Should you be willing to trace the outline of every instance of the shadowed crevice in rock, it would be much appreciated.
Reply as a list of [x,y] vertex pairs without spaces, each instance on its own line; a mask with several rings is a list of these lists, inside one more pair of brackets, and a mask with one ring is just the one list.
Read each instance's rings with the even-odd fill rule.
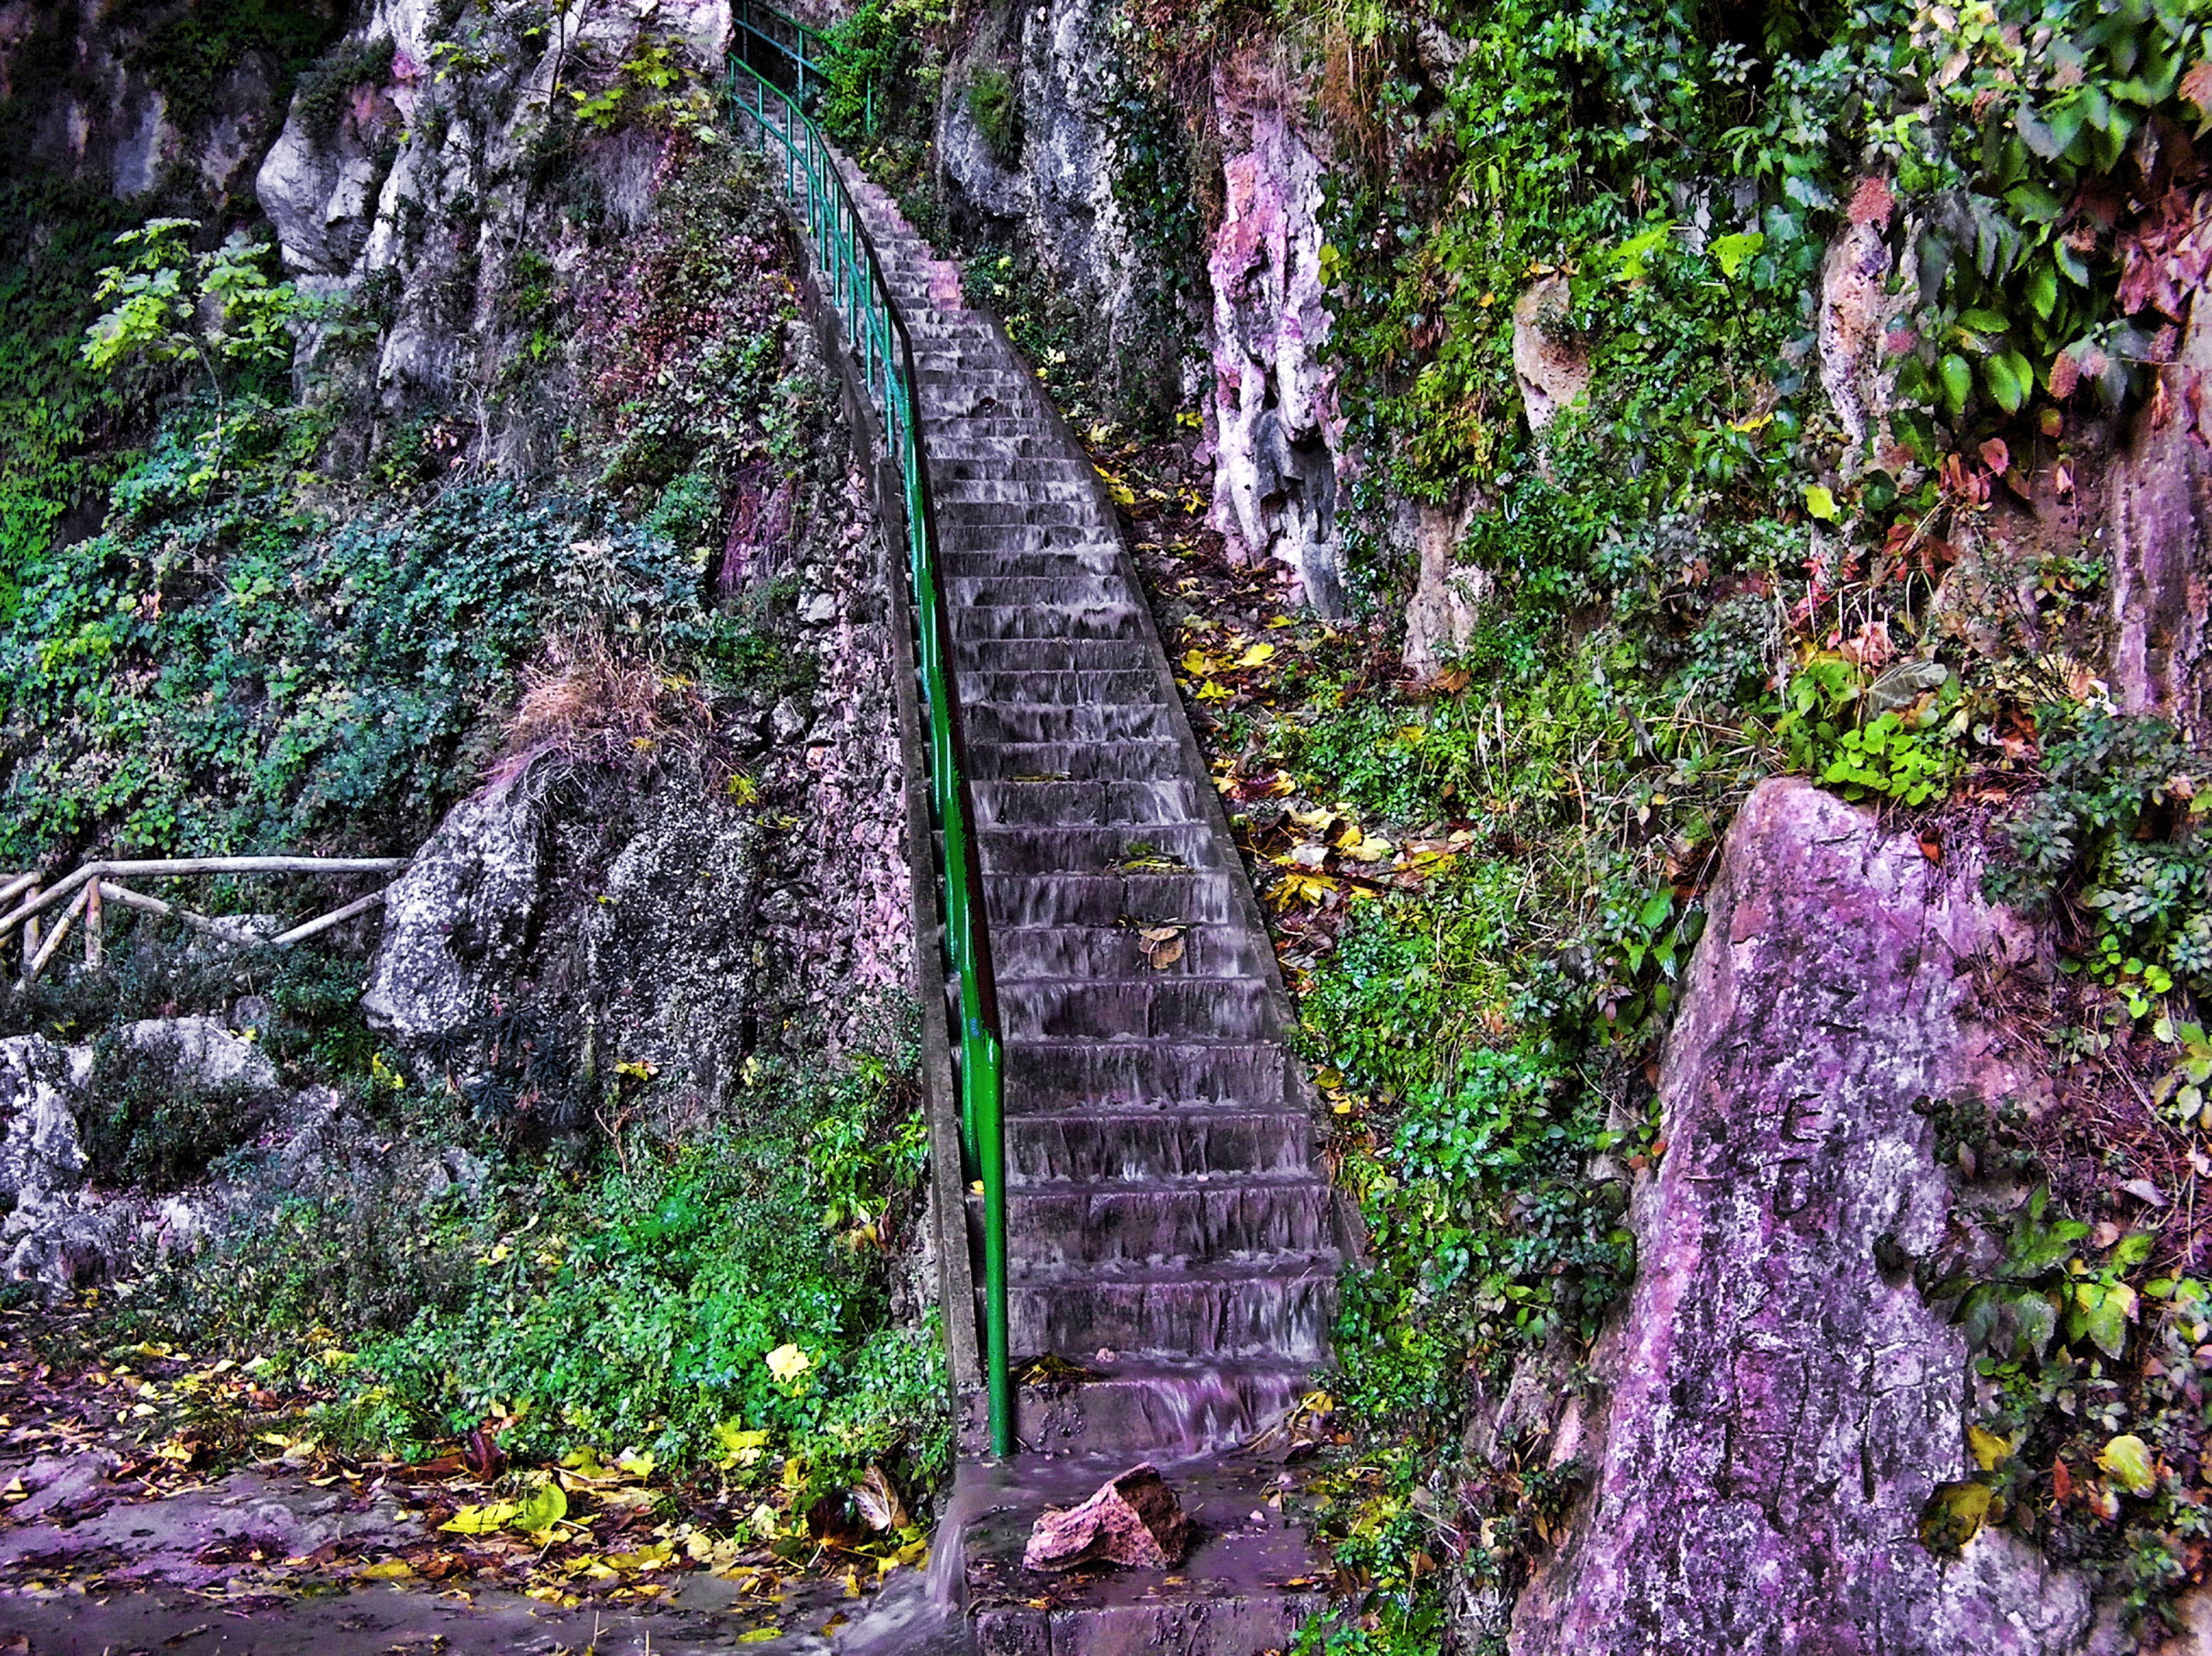
[[1924,1303],[1908,1271],[1883,1271],[1876,1248],[1923,1258],[1938,1244],[1951,1198],[1920,1104],[1966,1093],[1996,1098],[2016,1079],[1966,999],[1974,960],[2032,953],[2021,928],[1982,901],[1973,858],[1933,867],[1909,834],[1885,832],[1873,815],[1794,779],[1762,785],[1733,825],[1660,1080],[1666,1153],[1632,1202],[1640,1269],[1625,1312],[1593,1355],[1590,1421],[1571,1409],[1552,1446],[1552,1464],[1587,1468],[1591,1486],[1516,1608],[1510,1647],[1519,1656],[1730,1650],[1763,1656],[2063,1652],[2081,1649],[2092,1617],[2087,1586],[2005,1532],[1984,1529],[1954,1561],[1936,1558],[1916,1537],[1920,1512],[1937,1483],[1963,1476],[1967,1353],[1961,1335]]

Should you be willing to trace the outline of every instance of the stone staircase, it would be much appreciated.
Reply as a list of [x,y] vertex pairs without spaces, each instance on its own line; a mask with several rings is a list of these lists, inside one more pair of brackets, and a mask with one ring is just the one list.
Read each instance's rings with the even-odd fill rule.
[[[848,167],[846,175],[914,344],[1005,1047],[1011,1346],[1018,1362],[1056,1356],[1060,1379],[1019,1389],[1015,1428],[1024,1453],[1007,1466],[965,1470],[947,1531],[966,1525],[978,1641],[986,1651],[1153,1647],[1242,1656],[1286,1642],[1307,1601],[1281,1586],[1280,1534],[1262,1546],[1275,1586],[1259,1584],[1248,1513],[1271,1469],[1214,1462],[1290,1409],[1325,1358],[1340,1250],[1329,1184],[1316,1165],[1312,1118],[1285,1039],[1291,1014],[1265,931],[1099,478],[996,325],[963,306],[957,274],[910,230],[889,195]],[[1018,1584],[1018,1539],[1037,1507],[1146,1458],[1190,1475],[1241,1526],[1200,1546],[1180,1578],[1184,1609],[1137,1594],[1129,1604],[1061,1604]],[[981,1399],[971,1399],[963,1437],[971,1452],[981,1445]],[[1117,1618],[1115,1632],[1079,1631],[1069,1616]],[[971,1198],[972,1256],[981,1259],[980,1198]]]

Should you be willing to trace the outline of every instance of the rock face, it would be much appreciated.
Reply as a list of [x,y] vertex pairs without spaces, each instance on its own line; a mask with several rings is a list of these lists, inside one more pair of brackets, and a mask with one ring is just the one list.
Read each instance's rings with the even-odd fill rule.
[[273,97],[281,73],[276,54],[258,44],[232,53],[202,80],[199,63],[184,63],[169,34],[179,14],[163,7],[113,8],[87,0],[17,0],[0,9],[0,101],[10,114],[11,162],[69,177],[126,199],[159,190],[168,195],[197,191],[217,206],[228,206],[251,189],[253,166],[281,116]]
[[[129,1195],[113,1196],[90,1188],[92,1172],[79,1136],[78,1113],[92,1101],[95,1056],[92,1046],[62,1047],[39,1036],[0,1039],[0,1197],[7,1202],[0,1234],[4,1279],[59,1294],[108,1281],[138,1249],[190,1245],[203,1221],[200,1205],[177,1197],[151,1206]],[[223,1090],[276,1105],[283,1093],[275,1067],[259,1048],[210,1017],[139,1020],[123,1027],[118,1039],[149,1056],[179,1089]]]
[[[1146,276],[1124,213],[1113,192],[1117,155],[1109,123],[1112,102],[1121,89],[1111,0],[1057,0],[1034,8],[1000,0],[977,17],[965,51],[948,72],[938,117],[938,157],[949,204],[963,227],[1000,240],[1018,231],[1072,301],[1098,318],[1109,339],[1109,359],[1121,355],[1139,326],[1137,285]],[[1018,109],[1018,145],[994,147],[969,108],[969,95],[981,76],[1008,75]]]
[[[1069,301],[1097,321],[1106,338],[1105,377],[1129,400],[1197,398],[1208,416],[1204,460],[1213,467],[1212,521],[1237,562],[1279,565],[1293,597],[1328,615],[1343,613],[1346,600],[1336,525],[1342,428],[1323,354],[1330,322],[1321,271],[1323,161],[1299,115],[1311,94],[1273,51],[1252,51],[1221,66],[1212,85],[1212,129],[1198,149],[1219,152],[1221,213],[1203,248],[1211,295],[1188,307],[1152,289],[1162,255],[1146,246],[1115,185],[1131,161],[1121,123],[1140,94],[1124,65],[1123,33],[1131,23],[1109,0],[1056,0],[1033,8],[1000,0],[977,15],[962,56],[948,72],[937,122],[937,156],[954,222],[962,233],[1001,240],[1018,235]],[[1012,76],[1019,107],[1018,143],[993,146],[967,101],[981,76]],[[1187,340],[1202,353],[1188,365],[1177,360]]]
[[1759,1656],[2063,1652],[2079,1648],[2091,1622],[2087,1587],[2005,1533],[1984,1529],[1954,1562],[1930,1556],[1916,1537],[1920,1512],[1937,1482],[1963,1476],[1966,1352],[1960,1334],[1923,1304],[1906,1263],[1935,1249],[1950,1201],[1917,1102],[2004,1088],[2008,1072],[1966,998],[1974,962],[2028,953],[2028,939],[1980,900],[1976,868],[1931,866],[1910,835],[1885,834],[1870,815],[1796,780],[1755,790],[1735,822],[1660,1078],[1666,1153],[1632,1201],[1640,1267],[1626,1312],[1594,1355],[1595,1401],[1586,1421],[1571,1412],[1554,1440],[1553,1464],[1581,1460],[1593,1479],[1559,1549],[1540,1566],[1513,1616],[1515,1656],[1604,1656],[1724,1649]]
[[[596,74],[587,64],[617,64],[641,52],[672,48],[716,79],[730,22],[726,0],[643,0],[584,9],[556,29],[518,7],[493,5],[461,27],[426,0],[374,0],[325,61],[335,82],[295,94],[280,133],[259,161],[255,192],[277,235],[288,269],[319,291],[353,290],[374,277],[390,315],[374,366],[375,389],[386,408],[401,409],[468,381],[489,384],[520,340],[509,301],[525,256],[566,268],[583,254],[574,224],[546,205],[563,191],[588,192],[619,229],[641,225],[666,145],[663,137],[632,127],[589,137],[548,162],[549,101]],[[511,469],[542,467],[550,438],[526,399],[484,436],[479,460]]]
[[526,951],[540,916],[540,842],[544,827],[543,800],[525,776],[456,806],[386,894],[383,937],[362,1003],[369,1021],[406,1043],[467,1024],[484,1009],[488,992],[509,977]]
[[1516,379],[1522,397],[1525,417],[1533,432],[1542,432],[1563,409],[1578,400],[1588,390],[1592,374],[1586,346],[1562,332],[1570,302],[1570,283],[1561,276],[1543,277],[1526,289],[1514,306],[1511,346]]
[[908,984],[911,925],[881,536],[866,516],[858,472],[848,472],[845,490],[825,490],[798,569],[799,624],[780,647],[806,663],[799,688],[772,683],[714,692],[708,709],[711,752],[672,756],[637,775],[544,747],[501,766],[490,787],[453,809],[390,892],[362,1009],[422,1066],[475,1092],[487,1111],[549,1109],[558,1125],[576,1125],[629,1081],[650,1083],[659,1107],[684,1116],[722,1103],[753,1056],[880,1043],[889,1002]]
[[71,1101],[90,1071],[91,1053],[85,1048],[64,1049],[40,1036],[20,1036],[0,1041],[0,1196],[7,1198],[11,1210],[38,1206],[53,1193],[71,1190],[82,1184],[86,1160],[78,1139]]
[[1295,96],[1270,58],[1233,61],[1216,76],[1215,104],[1223,154],[1224,210],[1207,259],[1212,292],[1210,353],[1213,373],[1210,427],[1214,449],[1213,524],[1241,561],[1279,561],[1296,574],[1302,600],[1326,616],[1344,613],[1345,594],[1336,527],[1340,420],[1336,414],[1334,374],[1322,361],[1330,325],[1321,270],[1322,163],[1291,117]]
[[2212,672],[2206,671],[2212,644],[2206,621],[2212,605],[2212,407],[2208,407],[2206,374],[2212,370],[2212,326],[2192,298],[2179,361],[2164,372],[2171,386],[2137,416],[2128,448],[2114,467],[2109,487],[2113,640],[2111,674],[2116,697],[2127,711],[2154,711],[2173,718],[2191,740],[2212,740]]

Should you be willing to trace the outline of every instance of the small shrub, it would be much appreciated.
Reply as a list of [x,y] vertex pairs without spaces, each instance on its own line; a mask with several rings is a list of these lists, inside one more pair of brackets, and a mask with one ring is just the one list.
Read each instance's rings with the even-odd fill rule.
[[1018,88],[1012,76],[1003,69],[993,67],[979,70],[966,89],[965,107],[994,157],[1003,165],[1012,165],[1018,160],[1021,145],[1020,119]]
[[248,1142],[268,1119],[268,1094],[240,1083],[209,1086],[187,1073],[175,1040],[136,1043],[111,1037],[98,1045],[86,1104],[79,1113],[79,1134],[94,1184],[156,1193],[175,1190],[201,1178],[219,1157]]

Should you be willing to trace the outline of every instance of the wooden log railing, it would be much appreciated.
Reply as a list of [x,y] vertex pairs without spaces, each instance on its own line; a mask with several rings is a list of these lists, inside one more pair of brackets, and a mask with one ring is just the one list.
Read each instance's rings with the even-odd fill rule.
[[[0,905],[15,904],[0,914],[0,943],[21,931],[22,963],[18,983],[27,989],[56,955],[68,934],[82,921],[85,964],[94,968],[102,964],[104,908],[111,904],[164,917],[173,916],[192,928],[236,948],[282,948],[315,936],[384,902],[387,887],[266,938],[223,919],[200,914],[120,885],[119,880],[246,874],[339,875],[398,873],[410,859],[264,855],[253,856],[109,860],[87,862],[47,886],[39,870],[0,876]],[[59,908],[48,931],[41,920]]]

